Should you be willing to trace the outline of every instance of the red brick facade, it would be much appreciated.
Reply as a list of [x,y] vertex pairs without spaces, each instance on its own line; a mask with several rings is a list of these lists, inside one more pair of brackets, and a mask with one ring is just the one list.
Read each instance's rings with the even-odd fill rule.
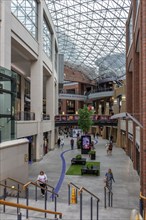
[[[138,1],[132,0],[131,10],[129,14],[129,17],[127,21],[126,30],[127,35],[126,38],[126,54],[127,52],[126,61],[126,76],[127,92],[126,96],[127,102],[126,108],[128,113],[129,113],[135,118],[139,121],[142,126],[140,130],[140,153],[139,157],[137,156],[135,137],[135,131],[137,124],[133,122],[134,123],[133,128],[133,156],[132,161],[133,159],[134,168],[137,169],[138,159],[139,158],[140,170],[139,174],[140,176],[140,191],[145,198],[146,196],[146,1],[144,0],[139,1],[139,6],[137,7],[136,3]],[[132,42],[129,46],[129,27],[130,15],[132,12],[132,19],[133,23],[132,30]],[[144,219],[146,219],[146,199],[143,199],[144,205]]]

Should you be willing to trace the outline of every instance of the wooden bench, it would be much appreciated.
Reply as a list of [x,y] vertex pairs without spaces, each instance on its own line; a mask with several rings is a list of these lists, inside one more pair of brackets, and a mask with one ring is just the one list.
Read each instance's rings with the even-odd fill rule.
[[86,158],[76,159],[77,158],[72,158],[71,162],[72,166],[74,164],[78,164],[85,165],[86,163]]
[[81,168],[81,175],[86,174],[88,174],[99,175],[100,167],[101,166],[93,166],[93,168],[89,168],[86,166],[85,166]]

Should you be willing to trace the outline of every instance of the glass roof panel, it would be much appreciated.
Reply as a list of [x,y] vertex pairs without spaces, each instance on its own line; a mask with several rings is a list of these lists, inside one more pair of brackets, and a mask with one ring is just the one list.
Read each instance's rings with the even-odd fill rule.
[[125,75],[125,27],[128,14],[130,6],[131,0],[45,0],[52,17],[56,30],[58,36],[59,48],[59,52],[64,54],[65,64],[71,67],[84,72],[91,79],[106,78],[111,76],[119,77]]

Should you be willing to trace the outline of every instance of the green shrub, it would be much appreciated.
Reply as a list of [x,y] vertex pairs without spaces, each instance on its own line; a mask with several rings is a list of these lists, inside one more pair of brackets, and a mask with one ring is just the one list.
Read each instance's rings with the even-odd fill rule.
[[82,155],[81,154],[77,154],[79,155],[76,155],[76,159],[82,159]]
[[96,154],[96,151],[94,150],[90,150],[88,154],[90,155],[93,154],[91,155]]

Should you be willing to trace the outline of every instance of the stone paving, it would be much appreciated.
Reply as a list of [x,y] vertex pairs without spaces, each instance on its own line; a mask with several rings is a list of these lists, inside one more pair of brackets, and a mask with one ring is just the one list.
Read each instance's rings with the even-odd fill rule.
[[[139,177],[137,173],[133,168],[132,163],[130,159],[125,153],[123,149],[117,148],[114,144],[112,156],[107,156],[106,152],[105,145],[108,141],[101,138],[100,137],[98,142],[95,146],[96,150],[96,161],[100,161],[100,176],[91,175],[91,176],[83,175],[85,176],[73,176],[65,175],[65,173],[71,164],[71,159],[81,152],[78,148],[71,150],[70,145],[70,138],[65,138],[65,144],[63,149],[58,149],[57,146],[51,151],[45,155],[43,160],[29,165],[29,181],[35,181],[40,170],[44,170],[47,175],[49,184],[54,187],[59,196],[57,200],[57,211],[63,213],[63,218],[61,219],[68,220],[91,220],[91,214],[90,212],[91,208],[91,196],[83,190],[82,197],[82,219],[80,215],[80,198],[78,195],[78,201],[76,204],[72,204],[68,205],[68,184],[71,182],[78,186],[79,188],[83,187],[87,189],[94,194],[100,199],[99,204],[99,220],[130,220],[131,211],[134,209],[139,209]],[[104,203],[104,182],[103,182],[105,173],[108,169],[108,167],[112,169],[115,180],[115,183],[113,183],[113,207],[107,207],[105,210]],[[30,205],[37,207],[44,208],[44,202],[42,197],[40,191],[38,191],[38,202],[33,201],[35,189],[31,186],[30,193],[30,199],[31,197]],[[42,220],[44,214],[40,213],[35,213],[29,212],[29,220],[37,219]],[[92,220],[97,220],[96,206],[97,202],[94,198],[93,201],[93,213]],[[47,207],[50,210],[54,210],[54,203],[49,196]],[[0,219],[12,219],[10,220],[17,219],[12,216],[7,215],[7,218],[5,218],[1,212]],[[25,216],[25,211],[22,211],[23,216],[22,220],[26,219]],[[90,160],[89,155],[84,155],[89,162]],[[53,219],[53,217],[47,216],[47,219]]]

